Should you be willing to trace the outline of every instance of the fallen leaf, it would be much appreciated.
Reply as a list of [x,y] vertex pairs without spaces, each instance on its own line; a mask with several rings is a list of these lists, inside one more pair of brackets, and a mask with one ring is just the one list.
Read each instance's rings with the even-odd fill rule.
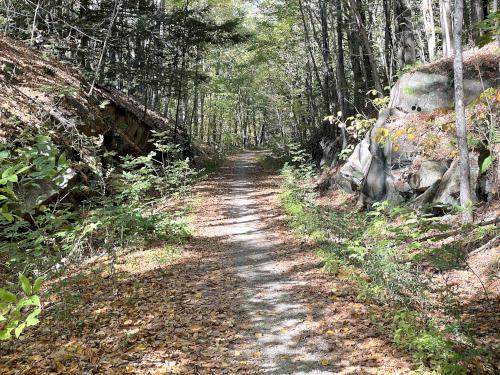
[[253,352],[252,355],[254,358],[260,358],[262,355],[263,354],[259,351],[255,351],[257,352]]
[[191,331],[194,332],[198,332],[202,330],[204,328],[200,325],[198,324],[194,324],[192,325],[191,326]]

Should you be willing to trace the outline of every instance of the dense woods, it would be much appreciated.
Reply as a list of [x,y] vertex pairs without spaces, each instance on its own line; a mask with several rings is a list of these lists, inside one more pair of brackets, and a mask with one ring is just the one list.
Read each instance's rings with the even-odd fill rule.
[[431,373],[436,374],[499,373],[499,365],[500,127],[500,13],[495,0],[0,0],[0,373],[164,374],[285,373]]
[[[343,120],[356,113],[372,115],[376,110],[369,99],[386,96],[399,75],[410,67],[454,54],[452,7],[451,1],[386,0],[382,1],[262,1],[257,5],[242,1],[97,1],[66,1],[61,2],[24,0],[20,1],[4,1],[2,5],[2,29],[4,34],[23,40],[50,55],[84,69],[89,80],[124,90],[146,106],[170,118],[177,126],[186,128],[194,139],[215,144],[222,148],[240,145],[260,145],[271,139],[305,142],[318,127],[324,117],[339,114]],[[491,40],[492,35],[479,23],[489,18],[494,22],[498,1],[470,0],[464,3],[464,44],[470,46],[483,44]]]

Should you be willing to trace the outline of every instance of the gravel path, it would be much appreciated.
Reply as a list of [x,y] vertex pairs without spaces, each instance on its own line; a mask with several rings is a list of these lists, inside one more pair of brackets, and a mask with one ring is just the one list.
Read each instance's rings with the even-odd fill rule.
[[307,345],[306,340],[311,327],[306,323],[307,313],[305,306],[289,292],[290,288],[303,285],[304,281],[289,279],[286,270],[274,256],[273,247],[279,245],[279,240],[274,234],[258,226],[261,221],[255,201],[251,194],[253,185],[247,173],[248,169],[253,167],[253,154],[242,154],[235,158],[234,181],[231,191],[232,200],[230,210],[233,220],[225,229],[231,236],[232,251],[231,256],[236,267],[237,275],[244,280],[243,294],[244,298],[244,307],[248,314],[256,334],[254,357],[259,357],[259,364],[266,374],[331,374],[321,362],[327,353],[328,344],[316,339],[314,347]]
[[220,301],[231,301],[233,311],[226,316],[239,334],[230,338],[230,357],[222,356],[224,371],[213,373],[258,374],[413,374],[409,360],[383,337],[370,318],[374,312],[380,317],[384,312],[356,299],[351,283],[324,272],[322,262],[308,246],[291,233],[278,201],[280,178],[275,172],[265,170],[256,162],[261,152],[249,152],[230,157],[226,165],[197,187],[195,194],[201,203],[194,226],[196,231],[193,253],[211,254],[219,275],[223,275],[228,281],[218,280],[211,292],[202,291],[207,303],[216,304]]

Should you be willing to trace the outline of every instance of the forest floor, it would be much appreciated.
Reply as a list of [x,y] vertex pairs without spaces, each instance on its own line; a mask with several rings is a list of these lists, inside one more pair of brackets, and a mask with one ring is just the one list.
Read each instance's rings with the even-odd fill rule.
[[225,165],[193,188],[190,199],[196,206],[192,224],[194,234],[192,240],[179,247],[150,245],[146,249],[119,255],[115,269],[110,271],[108,263],[90,263],[64,280],[64,299],[51,301],[40,325],[29,330],[17,341],[0,344],[0,374],[121,374],[125,373],[152,374],[399,374],[412,372],[411,361],[380,334],[370,318],[373,311],[369,306],[358,302],[349,283],[324,272],[320,258],[289,231],[278,201],[280,178],[275,172],[264,170],[257,162],[259,151],[232,156]]

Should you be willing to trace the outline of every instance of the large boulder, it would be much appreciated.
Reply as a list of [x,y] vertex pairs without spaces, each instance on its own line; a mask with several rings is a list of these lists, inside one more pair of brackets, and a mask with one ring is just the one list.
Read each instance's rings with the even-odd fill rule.
[[[455,138],[455,129],[453,71],[451,59],[444,59],[421,67],[402,76],[391,91],[389,108],[381,111],[375,125],[357,145],[345,163],[331,179],[332,183],[345,189],[359,192],[361,204],[368,205],[376,201],[387,200],[401,201],[410,199],[416,208],[429,204],[442,206],[458,204],[459,190],[458,165]],[[464,84],[468,118],[474,114],[477,109],[480,95],[485,89],[498,87],[498,68],[499,54],[498,49],[489,46],[479,50],[473,50],[465,54],[465,80]],[[473,190],[473,200],[478,200],[476,190],[489,195],[498,193],[496,174],[485,181],[480,181],[480,161],[485,157],[471,152],[471,183]],[[469,122],[469,130],[473,135],[476,130],[473,123]],[[495,164],[491,167],[495,172],[499,165]],[[323,142],[331,148],[333,143]]]
[[[443,176],[433,199],[433,203],[443,205],[459,205],[459,199],[460,189],[458,160],[454,160],[449,168]],[[471,190],[472,195],[471,199],[475,202],[478,200],[475,192],[477,185],[479,173],[478,156],[472,152],[470,155],[470,180],[471,186],[475,188]]]
[[448,163],[445,161],[425,160],[419,164],[416,171],[408,175],[408,183],[411,188],[416,192],[423,192],[433,185],[442,178],[448,169]]
[[370,144],[368,134],[355,148],[352,154],[345,163],[340,170],[341,176],[345,179],[352,182],[354,185],[359,186],[361,185],[372,159],[372,155],[369,148]]
[[[403,75],[392,89],[390,107],[397,108],[406,112],[431,112],[436,109],[453,107],[454,103],[453,74],[431,73],[415,71]],[[468,104],[483,92],[485,87],[479,78],[473,79],[464,79],[464,91],[465,103]],[[491,86],[491,82],[486,82],[487,87]]]

